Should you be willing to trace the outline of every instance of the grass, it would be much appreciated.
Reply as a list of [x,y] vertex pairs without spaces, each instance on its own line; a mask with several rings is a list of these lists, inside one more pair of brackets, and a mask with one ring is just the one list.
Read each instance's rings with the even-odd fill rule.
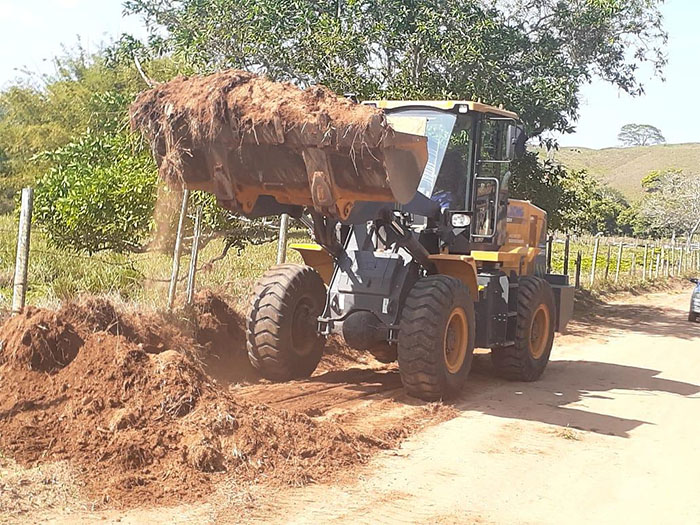
[[555,435],[564,439],[569,440],[576,441],[580,441],[581,439],[580,433],[567,426],[561,429],[554,431]]
[[601,181],[620,191],[628,198],[634,200],[642,195],[641,180],[653,170],[681,169],[688,174],[700,174],[700,143],[689,143],[687,144],[672,144],[640,147],[593,149],[574,147],[563,147],[554,153],[554,159],[571,169],[585,169]]
[[[663,257],[660,243],[642,240],[615,238],[602,238],[600,242],[596,262],[595,278],[593,286],[590,285],[590,278],[593,265],[595,238],[590,236],[571,237],[568,274],[573,284],[575,275],[577,253],[581,251],[581,285],[592,290],[617,291],[638,289],[642,290],[655,282],[667,280],[665,272],[661,271],[657,279],[656,274],[657,255],[662,260],[676,265],[680,256],[682,244],[678,244],[675,251],[669,251],[669,242],[664,242]],[[558,236],[552,246],[552,270],[556,273],[564,273],[564,261],[565,245],[563,236]],[[645,245],[648,245],[646,261],[647,274],[645,279],[642,270],[644,263]],[[619,276],[617,270],[620,243],[624,244],[620,265]],[[697,264],[697,258],[700,254],[696,251],[693,256],[693,264]],[[699,273],[688,270],[687,277]],[[653,261],[653,276],[649,273]],[[610,257],[608,265],[608,252]]]
[[[172,254],[153,252],[138,254],[122,254],[106,251],[91,255],[78,253],[52,245],[38,228],[34,228],[31,236],[27,299],[29,305],[53,306],[62,301],[84,294],[104,294],[112,296],[116,299],[153,308],[161,308],[166,305],[169,280],[172,269]],[[212,288],[232,296],[245,297],[251,289],[253,283],[266,269],[275,264],[277,249],[276,241],[258,245],[249,245],[240,255],[233,248],[226,258],[197,273],[196,282],[197,289]],[[0,216],[0,308],[7,309],[11,303],[17,228],[14,216]],[[223,240],[215,240],[206,245],[200,253],[199,266],[220,254],[223,248]],[[189,255],[183,253],[180,271],[181,280],[186,276],[189,266]],[[290,241],[308,239],[304,231],[291,231]],[[178,300],[183,300],[186,285],[183,279],[178,285]],[[292,250],[288,250],[288,261],[301,262],[299,255]]]
[[[107,251],[91,255],[77,253],[51,244],[38,227],[32,231],[28,284],[27,304],[41,306],[55,306],[60,302],[85,294],[105,294],[118,301],[155,309],[165,307],[173,256],[168,253],[121,254]],[[580,250],[582,254],[581,284],[593,292],[604,292],[630,290],[640,292],[652,289],[665,282],[666,278],[642,280],[641,272],[644,250],[643,245],[625,248],[620,266],[620,279],[615,283],[618,248],[613,245],[608,279],[604,279],[607,255],[607,243],[619,240],[603,240],[598,254],[596,280],[592,290],[589,284],[594,239],[590,237],[572,238],[570,253],[569,273],[572,284],[574,280],[576,253]],[[240,254],[233,249],[226,258],[197,273],[196,289],[213,289],[232,297],[246,298],[257,278],[267,269],[275,264],[277,247],[276,241],[258,245],[250,245]],[[15,216],[0,216],[0,310],[8,310],[11,303],[17,226]],[[199,262],[200,268],[208,261],[222,252],[223,240],[211,241],[201,252]],[[563,272],[564,246],[561,237],[553,246],[552,264],[555,272]],[[189,257],[186,253],[182,258],[178,291],[178,301],[183,301],[186,287],[184,279],[189,268]],[[290,241],[309,240],[306,231],[290,231]],[[300,256],[292,250],[288,250],[288,261],[301,262]],[[636,254],[636,272],[632,274],[632,253]],[[652,258],[650,247],[648,261]]]

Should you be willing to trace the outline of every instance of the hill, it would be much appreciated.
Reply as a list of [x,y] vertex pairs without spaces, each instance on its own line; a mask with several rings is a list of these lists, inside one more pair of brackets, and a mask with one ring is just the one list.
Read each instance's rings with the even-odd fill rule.
[[638,147],[594,149],[575,147],[564,147],[553,153],[553,159],[572,169],[585,169],[601,181],[620,191],[631,200],[640,196],[642,190],[640,185],[642,178],[652,171],[671,168],[680,169],[689,174],[700,174],[700,143],[688,143],[686,144],[672,144]]

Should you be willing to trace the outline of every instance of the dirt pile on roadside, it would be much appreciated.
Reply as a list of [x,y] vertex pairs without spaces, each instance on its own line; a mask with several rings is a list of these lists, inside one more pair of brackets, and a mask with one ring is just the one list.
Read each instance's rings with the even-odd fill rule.
[[368,457],[369,452],[395,444],[398,438],[345,431],[340,423],[329,420],[316,420],[298,412],[278,409],[237,399],[234,389],[225,388],[235,377],[218,380],[206,371],[220,363],[216,354],[224,342],[235,357],[226,366],[243,355],[241,319],[220,297],[205,293],[198,297],[195,309],[200,330],[189,332],[161,315],[124,313],[103,299],[93,298],[66,305],[56,312],[31,308],[0,327],[0,451],[26,466],[66,460],[76,468],[88,496],[98,504],[163,504],[191,500],[210,494],[213,482],[232,477],[239,481],[301,484],[322,478]]
[[4,325],[2,331],[2,340],[0,354],[0,366],[5,364],[17,369],[53,373],[68,365],[76,356],[83,343],[83,339],[78,334],[74,327],[56,312],[30,307],[22,315],[11,318]]

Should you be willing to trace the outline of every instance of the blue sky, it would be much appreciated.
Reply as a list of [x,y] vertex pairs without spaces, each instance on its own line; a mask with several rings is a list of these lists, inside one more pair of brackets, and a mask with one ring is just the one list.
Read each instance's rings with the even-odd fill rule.
[[[700,18],[700,0],[667,0],[663,10],[669,35],[669,64],[665,72],[666,82],[644,76],[646,95],[634,98],[601,81],[595,81],[582,90],[581,116],[575,134],[558,137],[561,145],[600,148],[617,146],[616,136],[621,126],[630,122],[651,124],[660,128],[670,143],[700,142],[700,105],[698,101],[700,90],[700,32],[696,23]],[[124,32],[141,36],[145,33],[138,19],[122,17],[121,0],[0,0],[0,88],[18,76],[18,69],[45,72],[51,72],[51,57],[64,45],[73,46],[79,36],[87,50],[94,50]]]

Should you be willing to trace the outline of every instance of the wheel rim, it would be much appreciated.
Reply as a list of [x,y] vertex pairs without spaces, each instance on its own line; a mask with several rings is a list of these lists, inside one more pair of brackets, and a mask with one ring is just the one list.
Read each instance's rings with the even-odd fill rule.
[[456,373],[461,369],[466,357],[468,342],[468,326],[465,311],[461,308],[456,308],[451,314],[446,326],[443,342],[443,348],[445,364],[450,373]]
[[315,323],[316,317],[314,314],[314,303],[309,297],[304,297],[298,302],[294,312],[292,323],[292,340],[294,352],[298,355],[305,356],[311,353],[316,336],[316,327]]
[[541,304],[536,310],[533,316],[530,329],[529,346],[529,351],[533,358],[538,359],[544,354],[548,341],[550,322],[550,314],[548,309],[545,304]]

